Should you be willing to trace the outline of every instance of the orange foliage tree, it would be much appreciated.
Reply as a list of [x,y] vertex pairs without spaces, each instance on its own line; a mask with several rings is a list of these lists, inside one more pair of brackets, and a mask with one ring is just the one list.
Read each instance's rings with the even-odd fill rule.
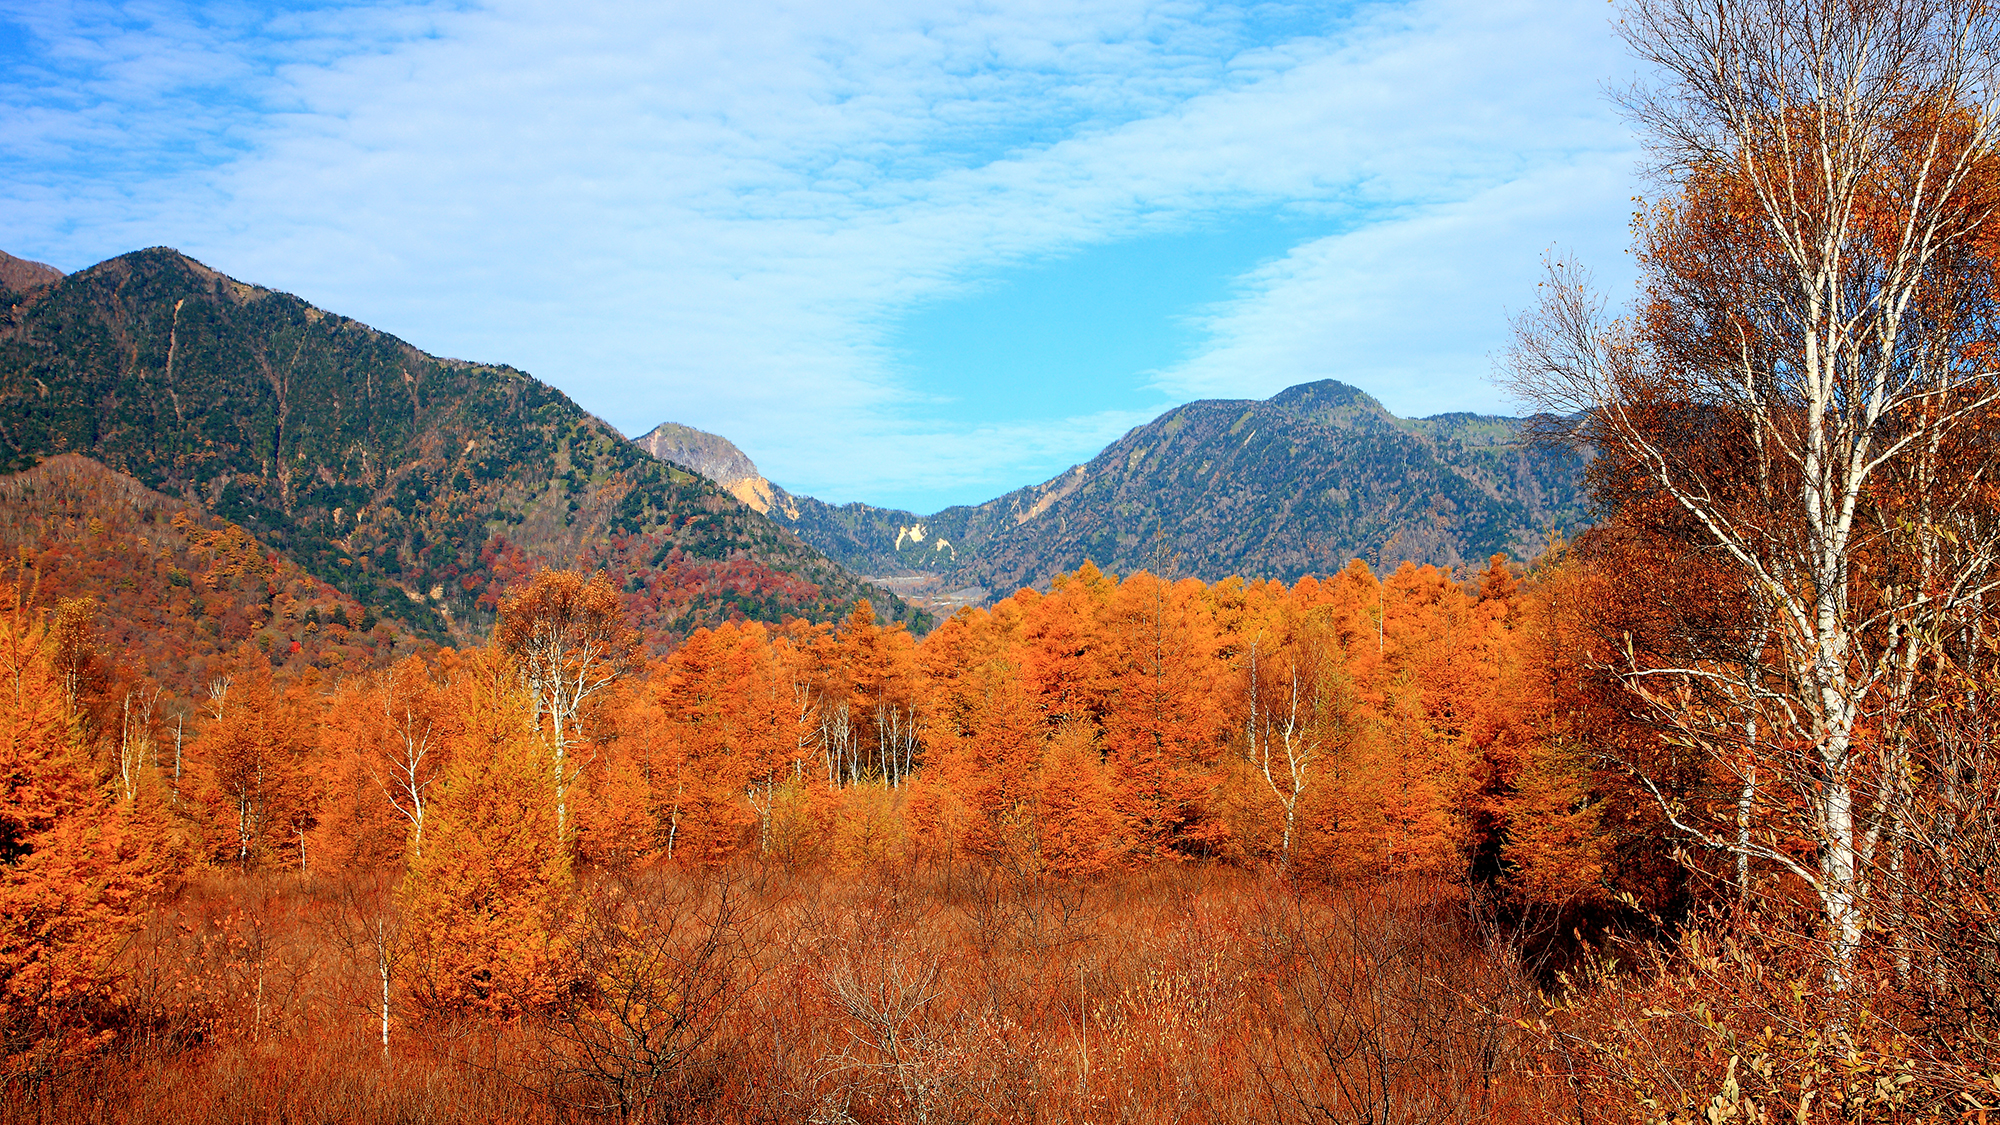
[[504,598],[493,636],[496,647],[514,661],[527,688],[535,730],[547,748],[555,802],[557,835],[568,832],[567,791],[579,772],[570,752],[583,739],[582,716],[585,704],[609,686],[630,665],[638,640],[626,621],[616,592],[601,571],[589,578],[568,570],[543,570],[526,588]]
[[211,684],[207,721],[197,745],[194,765],[207,826],[210,860],[246,871],[259,866],[288,865],[303,870],[309,861],[308,831],[314,824],[313,773],[316,763],[318,705],[307,683],[277,684],[263,655],[248,649],[239,654],[237,673]]
[[403,913],[401,959],[416,994],[431,1012],[481,1011],[509,1017],[548,1006],[560,991],[571,938],[568,918],[575,880],[569,854],[559,836],[556,796],[547,784],[547,753],[532,725],[530,704],[507,662],[497,653],[475,655],[454,688],[460,721],[439,795],[429,815],[428,843],[422,854],[413,854],[397,896]]
[[754,819],[767,834],[771,789],[796,743],[769,636],[760,624],[747,623],[697,631],[664,664],[654,699],[663,719],[662,738],[649,760],[658,833],[667,856],[709,866],[733,855]]
[[73,1060],[108,1032],[100,1030],[120,998],[114,958],[124,938],[139,925],[158,880],[146,843],[131,833],[117,798],[97,783],[80,742],[54,639],[22,604],[17,590],[13,605],[0,614],[0,1038],[8,1077],[36,1075]]
[[1116,780],[1116,801],[1132,833],[1133,852],[1141,859],[1212,853],[1227,833],[1211,804],[1224,717],[1217,698],[1216,638],[1211,615],[1203,612],[1204,586],[1191,580],[1172,584],[1141,571],[1122,583],[1106,609],[1104,746]]

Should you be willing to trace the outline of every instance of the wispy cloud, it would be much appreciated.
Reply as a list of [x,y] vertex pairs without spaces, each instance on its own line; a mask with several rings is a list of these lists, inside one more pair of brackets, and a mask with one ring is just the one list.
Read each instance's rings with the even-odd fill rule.
[[[1147,409],[1102,411],[1033,423],[973,424],[947,428],[912,424],[878,436],[878,440],[894,446],[896,457],[860,459],[843,473],[854,493],[841,499],[863,498],[879,506],[896,507],[927,513],[948,506],[928,501],[937,496],[957,497],[956,503],[978,503],[1000,494],[991,485],[995,477],[1013,482],[1008,489],[1052,478],[1051,465],[1067,466],[1085,460],[1132,429],[1151,420],[1159,411]],[[908,464],[923,465],[925,476],[914,480],[906,476]]]
[[1137,410],[1071,416],[1056,402],[1040,426],[994,426],[948,413],[951,372],[909,373],[886,349],[897,316],[923,302],[952,298],[997,264],[1031,262],[1240,209],[1290,207],[1339,228],[1239,281],[1237,298],[1200,316],[1208,343],[1154,381],[1164,395],[1261,395],[1305,378],[1348,377],[1409,412],[1491,402],[1483,357],[1540,248],[1622,232],[1627,141],[1594,92],[1617,65],[1601,4],[1425,1],[1326,8],[1097,2],[656,5],[587,0],[341,6],[297,11],[150,2],[0,7],[22,34],[0,90],[0,246],[72,268],[139,245],[172,243],[239,277],[288,289],[445,354],[509,362],[533,371],[632,433],[669,418],[727,433],[787,487],[840,499],[962,501],[1051,475],[1139,419]]
[[1601,276],[1613,284],[1623,280],[1619,254],[1631,207],[1625,195],[1629,162],[1621,155],[1593,154],[1536,170],[1463,199],[1415,208],[1339,235],[1316,239],[1242,278],[1243,293],[1199,318],[1206,345],[1188,361],[1156,375],[1156,385],[1175,398],[1223,395],[1266,396],[1304,379],[1337,378],[1371,389],[1392,411],[1407,416],[1462,410],[1490,413],[1518,408],[1490,378],[1510,320],[1533,300],[1542,259],[1559,233],[1573,236],[1562,249],[1611,266]]

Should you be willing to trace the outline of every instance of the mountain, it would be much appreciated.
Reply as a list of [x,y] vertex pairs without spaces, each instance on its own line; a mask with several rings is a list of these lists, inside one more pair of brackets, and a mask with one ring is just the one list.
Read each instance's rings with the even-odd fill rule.
[[944,551],[946,562],[956,560],[949,545],[929,536],[922,522],[927,518],[901,510],[877,508],[858,503],[837,506],[790,492],[768,480],[745,453],[726,438],[682,424],[667,421],[632,442],[656,458],[688,467],[711,479],[747,505],[796,531],[800,538],[859,573],[882,576],[871,581],[894,582],[910,573],[943,570],[928,555]]
[[347,672],[381,667],[421,647],[406,633],[272,551],[241,528],[78,455],[65,454],[0,479],[0,582],[20,583],[44,606],[84,597],[95,607],[100,651],[128,670],[141,669],[183,700],[199,696],[217,674],[226,674],[242,644],[254,645],[275,667],[299,669],[309,666]]
[[1521,419],[1460,413],[1400,419],[1355,387],[1328,380],[1292,387],[1265,401],[1211,400],[1187,403],[1134,430],[1091,460],[1051,480],[976,506],[958,506],[928,515],[858,504],[834,506],[772,486],[772,515],[841,564],[912,593],[933,592],[932,608],[943,608],[935,592],[960,589],[959,602],[1039,582],[1088,559],[1111,571],[1164,568],[1212,580],[1233,574],[1286,579],[1338,569],[1350,558],[1462,565],[1505,551],[1521,559],[1539,552],[1550,530],[1572,530],[1588,522],[1580,457],[1527,444]]
[[437,641],[474,639],[489,625],[500,594],[538,562],[603,567],[624,591],[629,611],[658,648],[697,626],[734,617],[831,619],[866,595],[892,619],[912,619],[910,607],[854,578],[781,526],[685,468],[649,456],[554,389],[513,368],[441,358],[295,297],[235,281],[171,249],[155,247],[0,296],[0,455],[15,469],[61,453],[80,454],[237,525],[368,608]]
[[62,270],[44,263],[22,259],[0,251],[0,290],[25,291],[60,280],[65,276]]
[[666,422],[633,441],[656,458],[684,466],[709,479],[760,513],[768,513],[773,503],[773,486],[761,474],[749,457],[725,438],[681,424]]

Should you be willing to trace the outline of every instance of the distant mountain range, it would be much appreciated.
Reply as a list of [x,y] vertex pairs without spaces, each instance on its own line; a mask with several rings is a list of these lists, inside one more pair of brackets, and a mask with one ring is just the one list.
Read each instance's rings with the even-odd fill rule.
[[163,493],[227,519],[366,607],[439,641],[476,639],[490,622],[499,594],[539,562],[606,568],[624,592],[629,612],[659,648],[699,625],[731,618],[838,617],[865,595],[890,619],[917,620],[913,609],[834,564],[790,530],[680,465],[650,456],[556,390],[513,368],[439,358],[303,300],[231,279],[171,249],[155,248],[115,258],[72,275],[13,257],[0,258],[0,458],[16,469],[64,452],[86,456]]
[[538,563],[576,564],[610,571],[655,647],[669,646],[693,627],[734,617],[831,619],[868,596],[885,618],[923,624],[922,613],[888,591],[903,591],[938,611],[1044,581],[1089,559],[1114,573],[1147,568],[1214,579],[1234,574],[1285,579],[1337,569],[1350,558],[1466,565],[1497,552],[1532,557],[1551,532],[1587,522],[1579,457],[1524,444],[1519,419],[1464,414],[1398,419],[1360,390],[1330,380],[1293,387],[1265,401],[1199,401],[1171,410],[1058,477],[982,504],[923,514],[859,504],[832,505],[776,486],[728,439],[670,422],[631,442],[552,388],[515,369],[440,358],[294,297],[230,279],[168,248],[119,256],[73,275],[0,253],[0,466],[18,468],[61,453],[83,454],[150,488],[229,520],[367,609],[434,640],[461,641],[482,636],[502,592]]
[[928,515],[855,503],[836,506],[790,492],[764,479],[749,458],[724,439],[682,426],[664,426],[639,441],[699,468],[842,565],[929,598],[937,608],[1039,583],[1088,559],[1113,572],[1152,567],[1212,580],[1234,574],[1285,579],[1334,570],[1356,556],[1377,565],[1407,560],[1448,565],[1474,564],[1502,551],[1522,560],[1539,553],[1551,531],[1573,531],[1589,521],[1579,455],[1527,444],[1521,419],[1460,413],[1400,419],[1358,389],[1328,379],[1292,387],[1265,401],[1212,400],[1187,403],[1134,430],[1091,460],[1052,479],[975,506],[958,506]]

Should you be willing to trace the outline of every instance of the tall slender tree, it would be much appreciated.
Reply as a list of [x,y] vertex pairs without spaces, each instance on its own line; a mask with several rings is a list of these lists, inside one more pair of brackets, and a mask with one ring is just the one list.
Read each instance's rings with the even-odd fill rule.
[[566,793],[579,772],[571,751],[585,737],[581,725],[583,707],[628,668],[637,649],[637,638],[627,624],[617,593],[601,571],[588,578],[568,570],[544,570],[524,589],[504,599],[493,637],[500,651],[513,660],[526,687],[536,730],[547,752],[555,802],[557,835],[568,832]]
[[59,643],[15,592],[11,604],[0,610],[0,1051],[9,1077],[33,1076],[74,1061],[108,1035],[105,1019],[113,1014],[118,973],[114,958],[123,940],[139,925],[158,874],[145,842],[127,829],[127,809],[95,782],[66,699],[68,686]]
[[397,960],[408,966],[412,987],[431,1012],[482,1011],[509,1017],[550,1006],[561,992],[570,950],[569,916],[575,881],[568,850],[557,834],[557,796],[546,784],[546,763],[524,692],[504,656],[482,653],[466,663],[452,689],[460,716],[440,795],[431,807],[427,846],[421,855],[411,855],[408,875],[397,891],[403,919]]
[[[1818,898],[1827,981],[1844,990],[1871,917],[1865,849],[1896,801],[1868,800],[1884,777],[1864,727],[1898,724],[1897,677],[1923,638],[1952,633],[1995,585],[2000,523],[1984,517],[1996,450],[1982,435],[2000,395],[1991,360],[1996,169],[1994,20],[1981,0],[1632,0],[1618,26],[1655,78],[1623,99],[1651,148],[1658,197],[1637,223],[1645,299],[1630,319],[1609,321],[1581,269],[1554,265],[1540,310],[1521,321],[1511,363],[1518,389],[1606,455],[1599,474],[1637,501],[1668,506],[1691,548],[1712,551],[1737,569],[1748,612],[1743,621],[1650,664],[1630,653],[1621,674],[1682,741],[1740,761],[1753,711],[1765,746],[1793,748],[1774,762],[1802,815],[1792,824],[1744,835],[1703,823],[1654,786],[1675,825],[1696,840],[1788,870]],[[1884,504],[1889,489],[1922,497],[1914,508]],[[1781,841],[1795,833],[1810,840],[1812,855],[1798,855]]]

